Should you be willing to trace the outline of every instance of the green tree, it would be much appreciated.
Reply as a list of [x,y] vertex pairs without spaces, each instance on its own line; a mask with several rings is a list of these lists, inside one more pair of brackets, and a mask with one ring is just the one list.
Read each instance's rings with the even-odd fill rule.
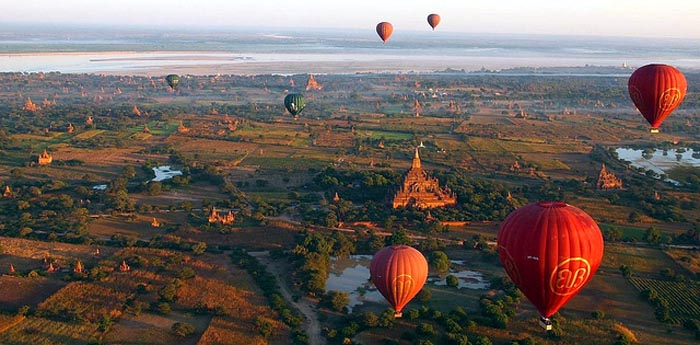
[[188,323],[182,322],[177,322],[172,325],[171,330],[177,335],[182,337],[186,337],[194,333],[196,328],[192,325]]
[[447,286],[453,287],[457,287],[459,284],[459,279],[454,275],[451,274],[446,277],[446,282]]
[[192,249],[194,255],[200,255],[204,254],[207,249],[207,244],[204,242],[197,242],[196,244],[192,245],[191,249]]
[[430,254],[430,264],[437,272],[441,273],[445,273],[449,270],[450,266],[450,262],[445,252],[441,251],[435,251]]
[[332,290],[327,293],[322,297],[321,301],[322,305],[328,306],[330,308],[335,311],[340,312],[344,311],[345,307],[349,304],[350,300],[349,297],[349,293],[338,291]]
[[393,233],[385,238],[385,244],[386,246],[393,245],[410,245],[411,241],[406,231],[402,229],[399,229]]

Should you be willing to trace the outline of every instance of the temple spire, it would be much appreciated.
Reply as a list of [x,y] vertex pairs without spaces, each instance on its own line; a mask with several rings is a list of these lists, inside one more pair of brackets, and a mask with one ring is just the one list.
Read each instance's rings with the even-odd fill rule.
[[416,147],[414,157],[412,163],[412,168],[410,169],[421,169],[421,163],[419,155],[419,151],[418,147]]

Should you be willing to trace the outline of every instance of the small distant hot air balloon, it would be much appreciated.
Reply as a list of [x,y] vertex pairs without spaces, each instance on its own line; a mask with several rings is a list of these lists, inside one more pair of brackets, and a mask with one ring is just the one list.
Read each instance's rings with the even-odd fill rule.
[[171,74],[166,76],[166,81],[171,88],[175,89],[179,83],[179,76],[175,74]]
[[417,250],[409,246],[403,245],[392,245],[384,248],[378,251],[373,257],[370,264],[370,278],[374,284],[395,310],[395,317],[400,319],[404,307],[418,294],[427,280],[428,268],[428,264],[424,256]]
[[602,260],[604,247],[603,237],[598,226],[592,218],[582,210],[562,202],[540,202],[524,206],[510,213],[502,224],[497,235],[499,258],[506,272],[514,283],[538,310],[541,316],[540,323],[546,330],[552,330],[549,318],[572,298],[592,279]]
[[384,43],[389,39],[393,32],[393,26],[391,23],[387,22],[380,22],[376,27],[376,31],[377,33]]
[[286,108],[292,115],[297,116],[304,109],[306,105],[304,97],[302,94],[292,93],[287,95],[284,99],[284,104]]
[[687,89],[687,82],[685,76],[679,70],[672,66],[661,64],[652,64],[641,67],[633,72],[628,81],[628,89],[630,97],[637,108],[651,126],[650,132],[655,133],[659,132],[658,128],[665,119],[678,107],[685,97]]
[[432,29],[434,30],[437,25],[439,24],[441,19],[439,15],[437,14],[430,14],[427,18],[427,20]]

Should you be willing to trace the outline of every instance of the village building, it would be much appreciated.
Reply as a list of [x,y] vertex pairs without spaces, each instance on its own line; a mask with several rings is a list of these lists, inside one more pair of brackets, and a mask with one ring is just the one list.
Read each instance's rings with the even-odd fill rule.
[[52,156],[48,153],[46,149],[44,149],[44,151],[39,155],[38,160],[38,164],[41,165],[47,165],[51,164],[52,160]]
[[622,180],[617,177],[614,173],[607,171],[605,164],[602,165],[596,185],[596,189],[600,190],[621,189],[623,188]]
[[394,196],[392,202],[392,207],[395,208],[411,206],[418,208],[432,208],[456,205],[457,201],[456,194],[446,187],[441,189],[438,179],[430,176],[422,168],[418,148],[416,148],[411,168],[406,174],[403,182],[399,189]]
[[208,221],[210,223],[220,223],[224,225],[228,225],[233,224],[235,218],[231,210],[229,210],[227,214],[223,215],[220,215],[216,209],[217,208],[212,208],[211,212],[209,216]]

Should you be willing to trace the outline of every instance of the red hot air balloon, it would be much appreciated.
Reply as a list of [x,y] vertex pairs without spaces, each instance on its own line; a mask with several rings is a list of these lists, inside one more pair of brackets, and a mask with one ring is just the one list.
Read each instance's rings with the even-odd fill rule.
[[409,246],[403,245],[392,245],[384,248],[377,252],[373,257],[370,264],[370,278],[374,284],[385,298],[394,308],[396,312],[394,317],[399,318],[403,315],[401,312],[405,305],[416,296],[426,282],[428,273],[428,264],[424,256],[417,250]]
[[430,14],[427,18],[427,20],[432,29],[434,30],[437,25],[439,24],[441,19],[439,15],[437,14]]
[[540,202],[527,205],[510,213],[502,224],[497,236],[500,261],[513,282],[534,305],[541,315],[540,323],[546,330],[552,330],[549,318],[554,314],[574,296],[592,279],[602,260],[604,247],[603,237],[598,226],[592,218],[582,210],[562,202]]
[[668,65],[660,64],[651,64],[638,68],[630,77],[628,83],[628,88],[630,96],[634,104],[651,126],[650,132],[655,133],[659,132],[658,128],[663,121],[678,107],[685,97],[687,89],[687,82],[683,74],[676,68]]
[[384,43],[387,41],[393,32],[393,26],[391,23],[387,22],[380,22],[376,27],[376,31],[377,33]]

